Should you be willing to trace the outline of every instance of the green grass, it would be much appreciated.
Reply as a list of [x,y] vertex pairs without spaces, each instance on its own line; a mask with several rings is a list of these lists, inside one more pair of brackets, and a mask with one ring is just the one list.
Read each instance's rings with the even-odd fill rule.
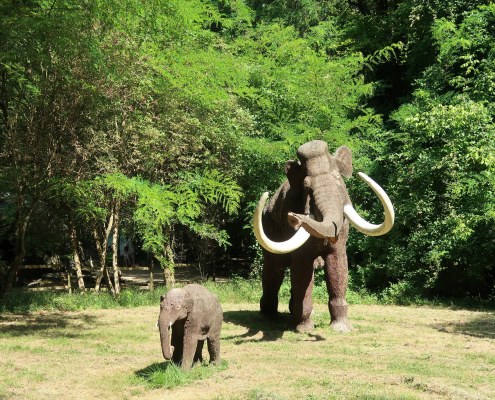
[[136,372],[135,375],[139,383],[143,383],[150,388],[161,388],[170,389],[176,387],[187,385],[195,381],[205,379],[210,377],[216,373],[228,369],[228,364],[224,359],[220,365],[207,365],[206,363],[194,365],[192,369],[184,371],[180,368],[171,362],[155,363],[147,367]]
[[[166,293],[166,287],[157,287],[152,291],[133,289],[126,289],[121,292],[120,296],[114,297],[108,292],[97,293],[90,291],[82,293],[76,292],[72,294],[58,291],[29,291],[21,289],[14,290],[4,298],[0,298],[0,312],[24,313],[38,311],[74,311],[104,309],[129,308],[158,305],[161,294]],[[348,304],[380,304],[426,306],[435,306],[464,309],[491,310],[495,309],[495,302],[481,299],[427,299],[417,295],[401,292],[399,285],[378,295],[369,293],[362,289],[355,290],[349,288],[346,296]],[[200,283],[217,295],[221,303],[239,304],[244,303],[258,303],[262,292],[260,279],[248,279],[234,278],[227,282],[216,282],[208,281]],[[313,299],[316,304],[325,304],[329,301],[326,286],[318,274],[313,291]],[[280,290],[280,302],[288,304],[290,296],[290,287],[287,277]]]
[[[337,400],[350,399],[391,400],[486,399],[495,398],[495,313],[435,307],[413,307],[382,305],[352,305],[349,310],[351,322],[355,329],[350,334],[338,334],[331,329],[326,304],[316,304],[314,314],[315,328],[312,332],[298,333],[291,329],[287,304],[281,304],[280,318],[270,321],[259,314],[257,302],[233,304],[222,303],[224,310],[221,345],[223,363],[219,366],[200,364],[185,372],[163,359],[158,331],[155,325],[158,312],[157,303],[151,306],[77,311],[44,311],[21,314],[0,313],[0,399],[47,400],[55,398],[86,400],[97,398],[150,400],[167,398],[185,400],[201,399],[214,400]],[[232,286],[221,286],[221,295],[231,296]],[[202,355],[208,360],[206,347]]]
[[24,313],[44,310],[45,311],[77,311],[91,309],[131,308],[135,307],[159,304],[160,295],[166,291],[162,290],[147,291],[135,289],[127,289],[121,292],[120,297],[113,297],[110,293],[106,292],[95,293],[95,292],[74,293],[70,294],[66,292],[54,291],[28,291],[20,289],[16,289],[11,292],[4,298],[0,300],[0,312]]

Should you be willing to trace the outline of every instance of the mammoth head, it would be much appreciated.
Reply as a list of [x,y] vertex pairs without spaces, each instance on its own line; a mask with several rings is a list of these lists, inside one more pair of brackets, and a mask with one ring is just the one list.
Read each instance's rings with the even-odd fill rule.
[[352,155],[350,149],[345,146],[339,147],[332,156],[329,152],[325,141],[316,140],[304,144],[298,148],[297,154],[299,161],[289,161],[286,165],[286,174],[291,188],[302,190],[304,205],[304,214],[289,212],[287,216],[289,224],[298,232],[286,242],[272,242],[264,233],[262,225],[262,212],[269,193],[265,193],[261,198],[255,213],[254,224],[256,238],[266,250],[276,253],[286,253],[294,250],[301,246],[311,235],[320,238],[326,238],[333,242],[337,240],[345,218],[358,230],[368,235],[377,236],[385,234],[392,228],[394,220],[394,210],[389,198],[381,187],[363,173],[359,173],[360,177],[372,188],[379,198],[384,208],[385,214],[384,222],[379,225],[370,224],[359,216],[352,206],[345,184],[342,177],[350,177],[352,173]]

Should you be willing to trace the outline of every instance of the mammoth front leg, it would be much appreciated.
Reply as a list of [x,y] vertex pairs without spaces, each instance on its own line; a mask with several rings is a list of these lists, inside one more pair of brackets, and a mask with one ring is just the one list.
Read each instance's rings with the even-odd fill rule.
[[353,329],[347,319],[348,306],[345,299],[348,282],[348,268],[346,252],[344,251],[335,251],[325,257],[325,276],[327,288],[329,295],[329,301],[328,305],[331,318],[331,325],[335,331],[344,332],[349,332]]
[[193,363],[198,362],[199,360],[200,364],[203,360],[202,355],[202,351],[204,343],[204,340],[199,340],[197,344],[197,346],[193,361]]
[[291,292],[290,309],[297,331],[308,331],[313,329],[314,325],[311,319],[311,315],[313,308],[312,294],[314,283],[314,275],[313,258],[302,255],[301,257],[294,257],[293,263],[291,266]]
[[174,348],[174,351],[172,356],[172,360],[175,364],[180,365],[182,361],[183,355],[184,331],[184,321],[179,320],[174,323],[172,327],[171,344]]
[[290,264],[290,257],[286,255],[275,254],[264,251],[264,261],[262,273],[262,287],[263,293],[260,302],[260,310],[263,315],[276,316],[278,311],[278,294],[283,281],[286,267]]
[[181,365],[181,369],[187,370],[191,368],[193,364],[194,357],[198,348],[198,340],[197,336],[189,333],[189,335],[186,328],[185,332],[183,346],[183,353]]

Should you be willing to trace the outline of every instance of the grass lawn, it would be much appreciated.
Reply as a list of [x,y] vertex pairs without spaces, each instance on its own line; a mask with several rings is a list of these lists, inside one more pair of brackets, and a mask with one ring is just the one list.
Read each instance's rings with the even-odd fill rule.
[[0,399],[325,399],[495,399],[495,313],[491,311],[480,312],[433,307],[410,307],[379,305],[350,305],[350,316],[355,330],[349,334],[337,334],[328,327],[329,314],[324,305],[316,305],[314,317],[317,326],[312,333],[299,334],[288,329],[288,313],[283,304],[281,318],[274,322],[267,321],[259,315],[256,303],[240,304],[224,303],[224,323],[222,333],[222,365],[214,367],[197,365],[190,373],[184,373],[163,360],[156,325],[158,306],[69,312],[53,311],[37,311],[24,314],[0,313]]

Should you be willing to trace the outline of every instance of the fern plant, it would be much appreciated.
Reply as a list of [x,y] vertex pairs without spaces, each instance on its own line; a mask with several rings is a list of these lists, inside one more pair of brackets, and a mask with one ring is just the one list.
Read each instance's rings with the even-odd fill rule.
[[143,241],[142,248],[153,255],[157,259],[164,270],[167,285],[171,285],[174,281],[174,253],[172,243],[172,233],[175,225],[181,225],[192,231],[200,237],[214,240],[218,245],[225,246],[229,245],[227,233],[211,223],[205,222],[208,206],[216,205],[229,215],[233,215],[238,211],[241,197],[241,189],[235,181],[217,170],[206,170],[179,174],[174,180],[174,184],[164,184],[154,183],[137,177],[129,178],[120,174],[107,176],[106,182],[118,192],[127,194],[128,198],[134,198],[134,205],[133,218],[137,233]]

